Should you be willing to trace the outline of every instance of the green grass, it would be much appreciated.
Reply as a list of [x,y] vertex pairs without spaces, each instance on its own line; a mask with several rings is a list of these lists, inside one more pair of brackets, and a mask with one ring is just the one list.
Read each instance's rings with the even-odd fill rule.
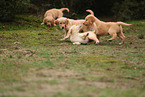
[[0,97],[43,97],[47,96],[52,97],[143,97],[145,94],[144,92],[145,88],[145,71],[144,44],[145,40],[144,38],[145,20],[131,21],[125,21],[134,25],[129,27],[123,26],[125,36],[126,36],[125,42],[122,46],[117,44],[121,41],[118,38],[111,42],[105,41],[110,38],[110,36],[102,37],[99,45],[89,44],[91,45],[73,45],[68,39],[64,41],[60,41],[59,39],[63,38],[64,31],[59,29],[59,27],[48,28],[47,26],[41,25],[42,19],[29,15],[17,15],[12,22],[4,23],[0,23]]

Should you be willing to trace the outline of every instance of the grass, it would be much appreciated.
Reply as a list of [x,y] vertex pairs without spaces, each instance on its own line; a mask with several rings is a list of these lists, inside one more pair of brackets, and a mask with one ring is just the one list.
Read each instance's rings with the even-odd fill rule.
[[17,15],[13,22],[4,23],[0,23],[0,88],[0,96],[3,97],[53,97],[143,97],[145,94],[144,92],[145,88],[145,71],[144,44],[145,40],[144,38],[145,20],[140,20],[136,21],[134,20],[125,22],[133,24],[133,25],[129,27],[123,26],[124,30],[124,33],[126,37],[125,42],[122,46],[117,44],[121,41],[118,38],[111,42],[105,41],[110,38],[110,36],[102,37],[99,45],[89,44],[91,45],[73,45],[68,39],[64,41],[59,41],[63,36],[64,32],[58,27],[49,28],[45,25],[41,25],[42,19],[29,15]]

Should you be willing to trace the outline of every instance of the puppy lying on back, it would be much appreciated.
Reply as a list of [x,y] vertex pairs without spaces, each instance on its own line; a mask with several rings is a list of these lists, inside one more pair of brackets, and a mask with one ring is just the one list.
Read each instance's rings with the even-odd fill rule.
[[[122,22],[105,22],[101,21],[93,15],[88,15],[87,17],[86,15],[85,21],[83,26],[93,27],[93,28],[96,32],[98,40],[100,36],[104,36],[109,34],[110,35],[113,37],[107,40],[110,41],[114,40],[117,36],[121,39],[121,42],[118,44],[123,44],[124,42],[125,37],[123,33],[122,26],[120,25],[124,25],[129,26],[133,24],[129,24]],[[94,24],[95,22],[95,26]]]
[[69,38],[70,35],[70,41],[74,43],[72,44],[81,44],[81,43],[85,44],[89,42],[89,38],[90,39],[94,41],[96,41],[97,44],[98,40],[96,36],[96,32],[94,31],[88,31],[83,33],[79,33],[80,27],[82,26],[77,25],[73,25],[69,30],[67,34],[67,36],[60,40],[66,40],[64,39]]
[[[60,28],[65,30],[65,34],[64,37],[65,37],[68,31],[71,27],[71,26],[75,25],[79,25],[84,23],[86,21],[83,19],[77,20],[65,18],[66,17],[62,17],[58,18],[56,21],[55,19],[55,24],[59,26]],[[91,15],[95,14],[90,10],[87,11],[90,12]],[[83,27],[83,29],[84,29],[84,28]]]
[[54,20],[59,17],[62,17],[63,15],[63,11],[66,10],[69,12],[69,9],[68,8],[64,8],[58,9],[52,8],[54,9],[51,9],[45,12],[47,13],[44,14],[44,18],[42,23],[41,24],[41,25],[46,23],[46,24],[50,26],[55,25]]

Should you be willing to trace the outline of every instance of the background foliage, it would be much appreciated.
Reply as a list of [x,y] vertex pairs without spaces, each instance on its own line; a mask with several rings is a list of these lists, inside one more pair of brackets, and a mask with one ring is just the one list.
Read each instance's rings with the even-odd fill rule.
[[112,9],[112,11],[114,14],[115,18],[117,18],[117,17],[122,20],[139,19],[144,19],[145,17],[145,12],[144,14],[145,10],[145,6],[143,5],[145,5],[145,1],[143,0],[125,0],[123,1],[114,3],[114,5]]
[[6,21],[12,19],[12,17],[16,14],[23,13],[27,13],[25,12],[36,14],[42,16],[45,12],[47,10],[53,8],[59,8],[66,7],[70,9],[70,13],[66,16],[73,18],[77,18],[75,17],[79,15],[85,16],[87,14],[85,10],[88,9],[94,10],[95,16],[100,17],[111,17],[117,20],[121,20],[140,19],[145,19],[145,1],[143,0],[82,0],[84,1],[80,0],[8,0],[1,0],[0,3],[0,20]]
[[3,21],[7,21],[12,19],[14,15],[15,16],[16,14],[23,13],[24,13],[28,10],[29,6],[28,7],[29,3],[29,0],[0,0],[0,20]]

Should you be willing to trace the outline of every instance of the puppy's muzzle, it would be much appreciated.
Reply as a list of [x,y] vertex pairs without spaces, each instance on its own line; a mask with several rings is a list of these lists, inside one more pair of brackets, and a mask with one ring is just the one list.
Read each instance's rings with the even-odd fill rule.
[[46,25],[49,27],[51,27],[51,24]]
[[47,23],[47,26],[50,27],[51,27],[51,23]]
[[87,24],[83,23],[83,25],[87,26]]

